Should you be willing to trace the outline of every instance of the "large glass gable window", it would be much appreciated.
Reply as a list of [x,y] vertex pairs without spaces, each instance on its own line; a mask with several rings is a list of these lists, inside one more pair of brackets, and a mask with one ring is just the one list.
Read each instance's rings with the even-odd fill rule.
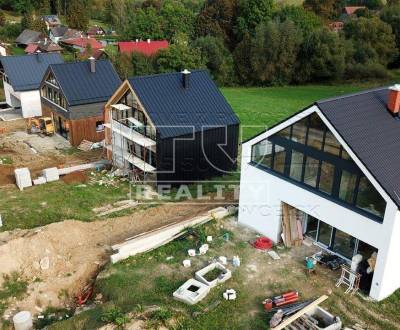
[[261,141],[252,147],[252,163],[276,173],[316,191],[330,198],[382,223],[386,206],[386,202],[360,170],[320,118],[316,112],[309,116],[280,131],[267,139]]

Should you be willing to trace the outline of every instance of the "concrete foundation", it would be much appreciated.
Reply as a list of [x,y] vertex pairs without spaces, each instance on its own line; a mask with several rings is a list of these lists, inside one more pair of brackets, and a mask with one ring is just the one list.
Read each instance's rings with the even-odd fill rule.
[[[232,274],[230,270],[229,270],[219,262],[215,262],[210,264],[204,268],[200,270],[195,273],[195,279],[205,284],[210,287],[214,287],[226,281],[232,277]],[[216,269],[220,270],[220,275],[217,277],[211,280],[207,280],[206,278],[206,274]]]
[[210,291],[210,287],[194,279],[190,279],[187,281],[172,294],[175,299],[188,304],[193,305],[197,303],[205,297]]

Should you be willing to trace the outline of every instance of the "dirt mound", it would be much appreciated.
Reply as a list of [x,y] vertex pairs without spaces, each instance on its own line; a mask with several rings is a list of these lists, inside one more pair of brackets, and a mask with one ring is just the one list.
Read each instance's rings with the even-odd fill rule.
[[15,183],[14,166],[10,165],[0,165],[0,185],[4,185],[11,184]]
[[88,177],[86,172],[82,171],[80,172],[75,172],[62,176],[62,179],[65,183],[70,184],[75,183],[73,184],[80,183],[84,183],[88,181]]
[[128,238],[173,222],[182,221],[202,213],[216,206],[204,205],[167,204],[162,206],[141,210],[130,216],[88,223],[70,220],[52,224],[39,229],[29,230],[20,230],[0,233],[0,287],[3,280],[3,275],[15,271],[19,272],[29,283],[27,296],[21,301],[13,302],[5,314],[6,318],[11,316],[17,308],[28,310],[35,314],[49,306],[60,307],[72,302],[74,297],[88,282],[104,263],[108,262],[110,246]]

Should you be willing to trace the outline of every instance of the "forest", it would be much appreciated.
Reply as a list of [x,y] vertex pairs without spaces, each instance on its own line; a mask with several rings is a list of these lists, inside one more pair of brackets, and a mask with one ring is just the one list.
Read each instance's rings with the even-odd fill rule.
[[[187,68],[192,70],[206,68],[220,86],[260,86],[351,81],[363,81],[369,79],[388,79],[392,71],[400,65],[400,0],[306,0],[295,5],[290,1],[256,0],[99,0],[0,0],[0,9],[22,14],[21,24],[11,24],[4,19],[4,14],[0,14],[0,38],[11,40],[24,28],[44,29],[37,17],[44,14],[57,13],[69,27],[85,30],[93,19],[102,22],[115,32],[117,40],[169,40],[170,47],[150,57],[135,53],[131,55],[120,54],[110,47],[108,55],[122,77],[177,71]],[[345,6],[361,6],[353,15],[345,15]],[[333,31],[330,25],[334,22],[343,22],[340,31]]]

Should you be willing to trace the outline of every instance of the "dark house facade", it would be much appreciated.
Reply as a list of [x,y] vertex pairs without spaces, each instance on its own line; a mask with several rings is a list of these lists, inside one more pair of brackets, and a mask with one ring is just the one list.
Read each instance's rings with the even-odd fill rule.
[[104,123],[103,112],[104,106],[109,98],[118,87],[121,82],[111,63],[106,60],[97,61],[92,58],[87,61],[79,62],[66,63],[58,65],[50,65],[43,78],[40,89],[42,102],[43,114],[53,117],[56,132],[68,140],[74,146],[78,146],[84,139],[93,142],[98,142],[104,140]]
[[236,170],[239,134],[239,120],[206,71],[200,71],[164,74],[131,78],[125,81],[108,102],[105,109],[106,143],[108,157],[119,167],[140,177],[153,179],[158,183],[170,183],[175,184],[207,179]]

